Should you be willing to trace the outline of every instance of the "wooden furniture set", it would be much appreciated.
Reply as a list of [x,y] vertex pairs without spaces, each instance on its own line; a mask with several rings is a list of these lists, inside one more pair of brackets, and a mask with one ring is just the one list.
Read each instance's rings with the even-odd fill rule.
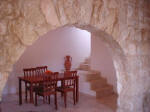
[[[75,105],[78,102],[79,98],[79,76],[77,75],[77,71],[68,71],[63,73],[53,72],[55,73],[45,74],[45,73],[47,70],[47,66],[42,66],[44,67],[31,68],[27,69],[23,69],[24,73],[24,76],[20,77],[18,77],[19,81],[19,103],[21,106],[22,102],[22,82],[26,83],[25,84],[25,100],[27,103],[28,93],[29,91],[30,95],[30,103],[35,103],[33,104],[37,105],[37,96],[43,96],[43,101],[44,103],[47,98],[50,104],[50,96],[53,95],[54,95],[55,110],[56,108],[57,110],[57,92],[61,92],[62,96],[64,96],[64,100],[65,108],[67,105],[66,101],[67,99],[67,92],[72,92],[73,94],[73,101]],[[61,86],[58,87],[57,82],[60,81],[61,81]],[[33,93],[35,93],[35,102],[34,100]]]

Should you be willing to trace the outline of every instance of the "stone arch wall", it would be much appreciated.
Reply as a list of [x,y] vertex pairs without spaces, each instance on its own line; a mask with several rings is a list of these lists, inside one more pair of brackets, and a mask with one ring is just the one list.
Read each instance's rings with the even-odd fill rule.
[[[149,100],[150,79],[149,75],[150,73],[149,69],[150,65],[148,62],[150,59],[150,54],[149,50],[150,46],[150,13],[149,9],[150,5],[150,0],[1,0],[0,3],[0,86],[0,96],[7,80],[9,72],[11,71],[13,65],[21,55],[24,51],[27,46],[32,44],[37,38],[50,30],[66,25],[74,25],[80,27],[91,26],[95,28],[90,30],[96,35],[103,35],[105,40],[114,53],[113,57],[115,66],[117,74],[117,81],[119,98],[118,99],[118,112],[150,112],[149,104],[150,104]],[[105,36],[105,33],[109,35],[111,36]],[[114,39],[116,44],[110,44],[115,42],[113,41]]]

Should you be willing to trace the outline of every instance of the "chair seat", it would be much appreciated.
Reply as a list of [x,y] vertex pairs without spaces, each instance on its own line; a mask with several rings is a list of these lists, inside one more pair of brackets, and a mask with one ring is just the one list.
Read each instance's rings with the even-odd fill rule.
[[[37,86],[33,86],[33,91],[37,91],[35,90],[39,87]],[[27,86],[26,89],[29,90],[31,89],[31,86]]]
[[73,91],[75,89],[71,87],[57,87],[56,90],[57,91],[63,92],[68,91]]
[[53,89],[48,88],[46,89],[45,90],[43,86],[38,86],[34,89],[39,93],[48,92],[55,92],[55,91],[54,87]]

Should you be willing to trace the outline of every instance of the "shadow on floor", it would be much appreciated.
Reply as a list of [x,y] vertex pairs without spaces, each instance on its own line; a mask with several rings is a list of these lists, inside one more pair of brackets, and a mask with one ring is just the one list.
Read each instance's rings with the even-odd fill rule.
[[[111,112],[115,112],[115,111],[108,107],[104,105],[103,104],[101,99],[101,101],[97,101],[95,97],[84,94],[80,94],[80,98],[79,102],[75,105],[73,105],[73,101],[72,94],[68,94],[67,104],[67,108],[64,107],[64,104],[63,99],[59,93],[58,95],[58,110],[56,111],[55,108],[53,99],[54,100],[52,96],[51,99],[51,104],[43,104],[43,100],[39,98],[38,101],[38,105],[37,107],[32,104],[23,102],[23,105],[19,106],[18,101],[18,95],[7,95],[3,96],[3,102],[1,103],[2,111],[0,112]],[[113,100],[108,100],[111,101]]]

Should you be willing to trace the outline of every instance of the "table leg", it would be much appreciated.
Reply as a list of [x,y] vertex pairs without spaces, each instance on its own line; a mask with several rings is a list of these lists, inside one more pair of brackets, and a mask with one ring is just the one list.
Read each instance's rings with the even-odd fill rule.
[[22,105],[22,86],[21,79],[19,79],[19,105]]
[[34,84],[30,83],[30,103],[34,103],[33,100],[33,85]]
[[0,102],[0,112],[2,112],[1,101]]
[[[61,88],[63,88],[63,79],[61,82]],[[65,96],[64,95],[62,91],[61,93],[61,97]]]
[[79,100],[79,76],[77,76],[76,79],[76,102],[80,101]]

